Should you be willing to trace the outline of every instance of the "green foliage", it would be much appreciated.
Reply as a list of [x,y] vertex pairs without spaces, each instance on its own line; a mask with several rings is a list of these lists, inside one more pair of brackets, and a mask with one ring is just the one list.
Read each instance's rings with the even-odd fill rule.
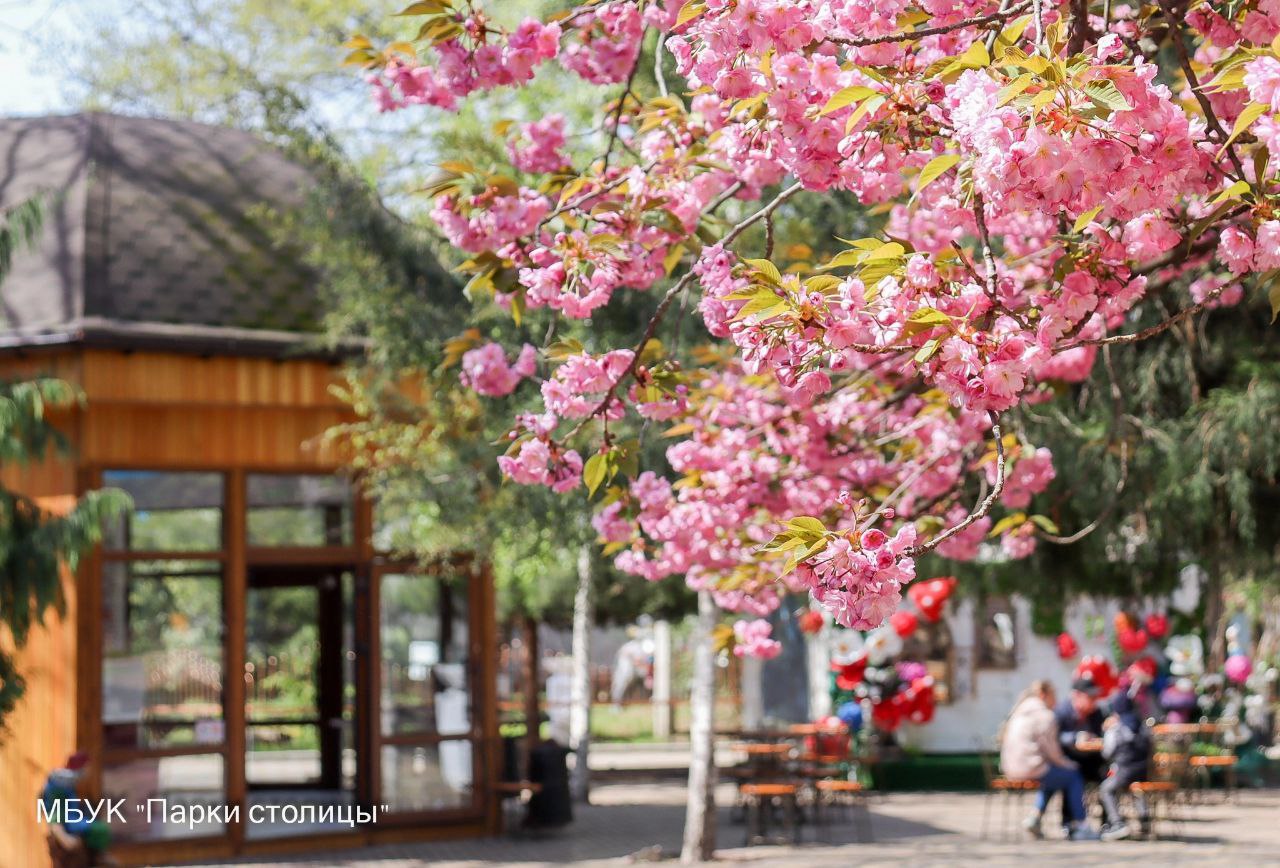
[[[100,539],[103,521],[128,505],[127,497],[117,492],[89,492],[65,515],[52,515],[30,498],[0,487],[0,621],[8,630],[17,649],[23,647],[33,626],[40,624],[50,608],[60,613],[64,610],[61,567],[74,571],[82,554]],[[72,405],[80,396],[68,385],[55,379],[13,383],[0,382],[0,466],[21,465],[41,460],[51,451],[65,451],[65,440],[46,419],[48,408]],[[11,655],[0,653],[0,722],[9,714],[24,692],[24,684]]]
[[0,283],[4,280],[11,267],[14,254],[21,248],[34,244],[43,226],[44,212],[42,201],[39,197],[32,197],[0,211]]

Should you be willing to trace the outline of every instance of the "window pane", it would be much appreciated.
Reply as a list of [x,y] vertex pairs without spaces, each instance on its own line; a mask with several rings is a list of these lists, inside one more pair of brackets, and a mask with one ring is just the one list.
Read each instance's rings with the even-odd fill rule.
[[195,744],[220,744],[224,742],[222,699],[224,662],[222,641],[223,619],[221,577],[216,563],[169,561],[106,562],[103,567],[103,674],[102,717],[106,747],[151,748]]
[[468,733],[472,724],[468,685],[468,637],[467,585],[462,582],[445,583],[439,577],[408,574],[384,575],[381,584],[381,699],[383,733],[421,732],[454,735]]
[[[226,800],[223,757],[215,754],[143,759],[103,769],[103,797],[109,800],[126,799],[122,812],[126,821],[111,823],[112,838],[117,841],[133,841],[214,836],[225,834],[226,824],[222,822],[208,822],[212,808],[218,808],[217,817],[223,817]],[[167,811],[153,810],[147,815],[147,799],[166,799]],[[167,822],[168,820],[191,820],[205,819],[204,823]],[[180,810],[186,816],[177,816]]]
[[122,489],[133,498],[133,512],[109,524],[104,535],[104,545],[108,550],[159,551],[213,551],[222,548],[222,509],[224,501],[223,477],[220,473],[133,471],[104,471],[103,486]]
[[353,541],[352,518],[352,490],[349,481],[341,477],[329,475],[279,475],[251,474],[248,478],[248,512],[247,519],[249,544],[257,546],[321,546],[350,545]]
[[409,746],[383,746],[381,761],[381,804],[387,804],[392,811],[428,811],[453,809],[470,806],[472,802],[472,744],[465,740],[450,740],[437,744]]

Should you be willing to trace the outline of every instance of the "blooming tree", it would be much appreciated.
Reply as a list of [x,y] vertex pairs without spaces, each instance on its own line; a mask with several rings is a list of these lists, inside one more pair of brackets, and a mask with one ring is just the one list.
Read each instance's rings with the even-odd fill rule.
[[[1060,531],[1028,507],[1055,475],[1050,454],[1011,430],[1019,413],[1111,361],[1110,347],[1147,339],[1202,311],[1234,305],[1256,284],[1280,307],[1280,226],[1276,179],[1280,150],[1280,1],[1131,3],[1081,0],[612,0],[571,6],[549,20],[502,27],[472,0],[425,0],[403,10],[419,28],[415,40],[378,47],[357,36],[349,60],[365,67],[381,110],[427,105],[453,111],[469,93],[525,84],[549,61],[604,87],[598,131],[571,131],[554,111],[531,123],[500,123],[512,165],[480,168],[460,158],[442,162],[431,214],[451,243],[468,253],[469,294],[493,300],[519,322],[543,315],[550,325],[540,347],[505,348],[471,332],[451,344],[464,385],[491,397],[538,389],[537,407],[515,417],[500,469],[511,481],[599,497],[595,526],[621,569],[652,579],[678,574],[745,618],[735,631],[744,653],[777,653],[757,619],[779,604],[778,586],[807,592],[843,625],[868,630],[892,614],[924,553],[971,559],[989,537],[1016,558]],[[812,262],[775,241],[775,220],[795,197],[850,195],[885,219],[878,235],[849,239],[834,257]],[[589,319],[619,293],[653,293],[655,312],[630,347],[594,347],[555,338],[556,319]],[[660,323],[693,303],[710,339],[685,352],[657,341]],[[671,440],[664,467],[639,467],[639,435],[661,425]],[[565,143],[583,133],[601,141],[592,160],[573,160]],[[1137,314],[1154,304],[1169,312],[1154,327],[1135,329]]]

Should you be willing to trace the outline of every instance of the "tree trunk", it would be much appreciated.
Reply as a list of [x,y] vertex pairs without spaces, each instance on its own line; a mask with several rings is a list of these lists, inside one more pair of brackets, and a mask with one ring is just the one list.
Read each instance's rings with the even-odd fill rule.
[[825,624],[817,634],[808,635],[806,639],[806,657],[809,691],[809,715],[811,721],[816,721],[832,714],[832,704],[830,688],[830,627]]
[[690,729],[691,755],[687,797],[687,806],[681,862],[686,864],[713,859],[716,834],[716,818],[714,798],[716,771],[714,756],[714,729],[713,720],[715,675],[712,636],[716,620],[716,609],[710,593],[706,590],[698,592],[698,613],[690,697],[691,724]]
[[581,546],[578,558],[578,586],[575,594],[573,616],[571,686],[569,724],[570,746],[575,753],[575,762],[570,781],[571,794],[574,801],[585,803],[589,800],[589,770],[590,712],[593,696],[590,660],[590,646],[591,632],[594,621],[594,583],[596,560],[593,544],[588,542]]
[[671,651],[671,633],[669,621],[664,620],[656,620],[653,627],[654,649],[652,703],[653,725],[653,735],[656,740],[670,739],[672,732],[671,677],[672,664]]

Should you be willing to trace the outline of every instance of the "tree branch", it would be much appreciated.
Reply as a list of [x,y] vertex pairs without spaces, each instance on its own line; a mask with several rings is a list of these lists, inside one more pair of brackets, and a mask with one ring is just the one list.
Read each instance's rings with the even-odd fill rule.
[[990,412],[991,429],[995,442],[997,472],[995,482],[991,489],[974,510],[963,520],[954,526],[943,531],[926,542],[910,547],[902,553],[906,556],[915,558],[934,549],[943,542],[960,533],[977,521],[986,516],[1002,493],[1006,479],[1006,458],[1001,427],[1000,415]]
[[[648,323],[642,336],[634,347],[632,362],[628,367],[609,388],[600,402],[589,414],[581,419],[565,436],[566,441],[573,438],[592,418],[603,413],[614,399],[621,384],[634,375],[639,366],[641,354],[648,343],[654,336],[660,322],[675,299],[696,276],[691,268],[664,294]],[[768,217],[787,200],[802,189],[802,184],[798,182],[779,193],[771,202],[737,224],[720,240],[720,244],[726,246],[730,244],[746,230],[760,220]]]
[[1033,0],[1026,0],[1010,8],[944,25],[882,36],[845,39],[828,38],[823,41],[850,47],[863,47],[895,42],[912,41],[935,35],[942,35],[972,27],[982,27],[995,23],[1001,23],[1031,7]]
[[1135,343],[1160,334],[1179,322],[1204,310],[1231,284],[1225,284],[1212,291],[1200,302],[1175,314],[1163,321],[1139,332],[1078,341],[1055,348],[1054,354],[1083,346],[1094,345],[1100,346]]

